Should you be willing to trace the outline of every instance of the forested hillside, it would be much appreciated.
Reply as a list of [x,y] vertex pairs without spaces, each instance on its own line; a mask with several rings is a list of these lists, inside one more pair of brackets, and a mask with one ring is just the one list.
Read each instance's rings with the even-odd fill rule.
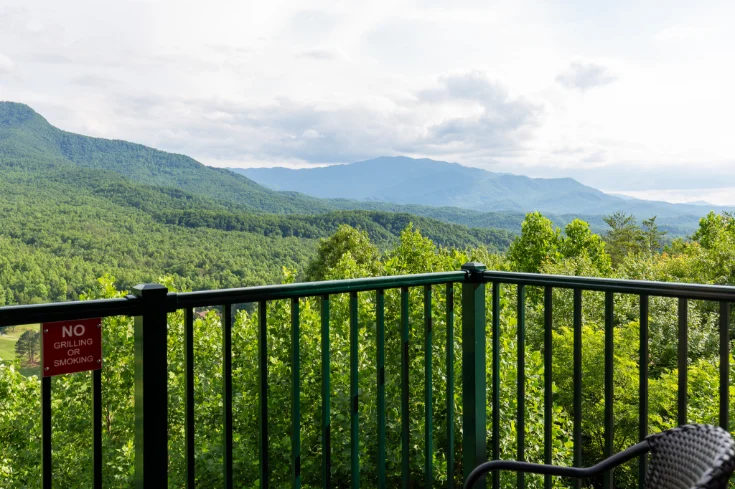
[[292,267],[304,264],[313,256],[317,240],[328,236],[344,223],[363,229],[381,246],[389,245],[410,221],[443,245],[463,248],[470,246],[487,246],[492,249],[504,249],[510,241],[509,232],[469,228],[406,214],[354,211],[340,211],[312,216],[257,214],[223,208],[214,202],[175,190],[138,184],[118,176],[84,170],[65,171],[36,186],[31,178],[24,182],[18,179],[0,181],[0,213],[2,217],[0,236],[0,303],[24,303],[73,299],[95,282],[96,277],[109,272],[118,278],[120,287],[129,287],[139,282],[155,280],[161,274],[174,275],[179,286],[197,289],[241,286],[277,282],[283,266]]
[[507,248],[512,234],[505,230],[475,229],[403,213],[375,211],[347,211],[318,199],[268,190],[241,176],[209,168],[187,157],[165,153],[130,143],[89,138],[59,131],[25,105],[0,102],[0,305],[75,299],[105,273],[115,275],[119,287],[128,288],[139,282],[154,281],[161,275],[171,275],[179,287],[205,289],[272,283],[280,280],[282,267],[302,268],[314,254],[318,240],[331,235],[342,223],[365,230],[374,242],[383,248],[394,243],[402,230],[411,222],[441,245],[461,248],[483,246],[496,250]]
[[236,205],[243,209],[281,213],[327,212],[331,208],[317,199],[291,193],[273,192],[242,176],[234,175],[228,171],[207,167],[187,156],[168,153],[125,141],[94,138],[71,133],[53,127],[42,117],[26,105],[8,102],[0,102],[0,157],[5,165],[34,172],[44,172],[54,170],[68,170],[71,166],[114,172],[136,182],[181,189],[193,195],[206,197],[223,203]]

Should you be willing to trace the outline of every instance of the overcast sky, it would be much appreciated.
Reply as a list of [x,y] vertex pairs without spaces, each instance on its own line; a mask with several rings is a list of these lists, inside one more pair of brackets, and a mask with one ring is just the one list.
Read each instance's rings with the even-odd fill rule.
[[210,166],[303,166],[351,162],[384,155],[404,155],[447,160],[491,170],[546,177],[567,175],[604,190],[675,201],[704,199],[719,204],[735,204],[735,28],[735,1],[568,1],[390,0],[353,2],[213,0],[65,1],[3,0],[0,5],[0,99],[27,103],[61,129],[106,138],[124,139],[191,156]]

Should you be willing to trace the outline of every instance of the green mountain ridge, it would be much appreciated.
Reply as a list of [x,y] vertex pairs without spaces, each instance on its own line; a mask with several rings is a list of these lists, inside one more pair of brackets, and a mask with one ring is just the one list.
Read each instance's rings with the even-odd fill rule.
[[441,207],[454,207],[482,212],[521,212],[540,211],[547,215],[577,214],[582,215],[606,215],[619,211],[644,216],[656,215],[662,218],[700,217],[710,210],[723,210],[711,205],[675,204],[614,196],[582,184],[571,178],[531,178],[526,176],[492,172],[442,161],[401,157],[380,157],[375,159],[342,165],[306,169],[268,168],[232,168],[233,172],[244,175],[274,190],[291,190],[322,198],[347,198],[365,201],[391,202],[396,204]]
[[318,199],[297,195],[292,192],[273,192],[243,176],[232,177],[232,173],[224,169],[208,167],[187,156],[169,153],[130,142],[89,137],[67,132],[54,127],[27,105],[9,102],[0,102],[0,156],[7,160],[25,161],[32,159],[49,167],[63,166],[70,164],[86,168],[112,171],[135,181],[148,184],[179,188],[195,195],[206,197],[248,210],[281,213],[325,212],[331,209]]
[[[57,182],[102,197],[121,206],[131,206],[144,211],[159,221],[187,226],[279,234],[312,238],[324,237],[336,228],[325,223],[340,219],[366,228],[379,243],[395,236],[396,230],[389,232],[376,228],[378,220],[386,226],[390,220],[381,215],[382,208],[351,214],[349,202],[333,203],[292,192],[275,192],[227,170],[208,167],[186,156],[168,153],[125,141],[94,138],[66,132],[52,126],[42,117],[26,105],[4,102],[0,104],[0,162],[6,167],[4,182],[17,184],[38,182],[41,177],[44,183]],[[428,230],[443,227],[452,230],[457,238],[437,239],[442,244],[459,246],[465,238],[468,246],[488,243],[494,238],[487,229],[469,231],[464,226],[439,224],[430,219],[414,216],[416,224]],[[500,246],[506,246],[510,236],[498,233]],[[402,223],[407,223],[408,214],[402,213],[392,216]],[[320,219],[313,215],[325,214]]]
[[[512,233],[518,233],[525,212],[521,210],[483,212],[454,206],[431,206],[355,199],[358,194],[345,198],[323,199],[292,191],[276,191],[267,188],[242,175],[233,175],[232,171],[208,167],[187,156],[164,152],[129,142],[88,137],[67,132],[54,127],[27,105],[9,102],[0,102],[0,158],[5,168],[16,168],[16,174],[24,174],[31,179],[37,173],[56,169],[86,168],[120,175],[139,183],[179,189],[192,197],[208,200],[208,206],[219,204],[225,210],[263,213],[308,215],[338,211],[359,210],[404,213],[476,228],[502,229]],[[697,207],[700,211],[690,215],[659,218],[662,228],[677,236],[687,235],[693,231],[704,212],[703,208]],[[606,228],[600,216],[575,211],[567,214],[548,212],[544,213],[560,226],[579,216],[588,219],[596,231],[601,232]],[[434,162],[466,173],[468,179],[484,171],[455,164]],[[553,181],[563,185],[575,185],[573,179],[557,179]],[[656,214],[646,212],[638,215],[644,217]],[[433,160],[404,160],[425,163]],[[190,198],[181,194],[184,201]]]

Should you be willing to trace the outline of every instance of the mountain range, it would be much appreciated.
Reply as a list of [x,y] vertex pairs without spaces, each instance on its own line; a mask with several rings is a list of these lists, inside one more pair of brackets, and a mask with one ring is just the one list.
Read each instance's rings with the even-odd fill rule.
[[392,204],[384,206],[341,199],[330,200],[317,198],[295,192],[274,191],[230,170],[208,167],[187,156],[165,152],[130,142],[83,136],[58,129],[27,105],[0,101],[0,189],[6,196],[27,194],[39,201],[54,201],[61,192],[73,196],[82,204],[102,208],[113,202],[120,209],[145,213],[159,223],[301,237],[311,239],[326,237],[341,223],[362,227],[378,242],[392,241],[410,221],[441,244],[459,247],[466,238],[468,244],[504,248],[510,240],[510,233],[481,226],[471,229],[463,225],[411,214]]
[[[322,238],[333,226],[318,230],[315,216],[326,214],[336,218],[332,222],[361,223],[376,237],[390,239],[396,235],[399,221],[405,223],[412,221],[426,231],[435,230],[433,237],[442,245],[459,245],[466,238],[469,244],[490,243],[503,249],[509,241],[509,235],[500,235],[498,230],[517,234],[526,211],[540,210],[561,227],[575,218],[586,219],[597,233],[606,229],[602,216],[620,210],[644,218],[658,214],[660,226],[672,236],[686,236],[696,229],[698,221],[712,206],[673,204],[621,198],[609,195],[570,179],[539,179],[496,173],[446,162],[402,157],[385,157],[346,165],[300,170],[254,168],[229,170],[209,167],[187,156],[165,152],[130,142],[89,137],[57,129],[27,105],[0,101],[0,171],[5,183],[17,193],[25,185],[40,198],[49,187],[72,188],[79,197],[89,200],[103,198],[122,206],[145,211],[160,221],[185,221],[190,225],[200,221],[191,215],[216,214],[208,222],[227,222],[239,229],[262,230],[260,226],[267,219],[272,227],[283,227],[287,215],[312,230],[309,236]],[[245,225],[258,215],[257,226]]]
[[349,164],[305,169],[271,168],[249,168],[232,170],[274,190],[301,192],[316,197],[332,199],[339,198],[439,207],[454,207],[481,212],[520,212],[540,211],[545,214],[607,215],[619,211],[633,214],[644,218],[656,215],[663,218],[690,216],[700,217],[712,209],[722,210],[707,203],[695,204],[676,204],[615,196],[585,185],[571,178],[530,178],[525,176],[493,172],[449,162],[401,157],[381,157]]

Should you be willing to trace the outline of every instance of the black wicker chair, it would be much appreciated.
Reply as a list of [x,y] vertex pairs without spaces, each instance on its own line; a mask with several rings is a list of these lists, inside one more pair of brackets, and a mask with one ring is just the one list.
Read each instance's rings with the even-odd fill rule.
[[704,425],[686,425],[649,436],[643,441],[588,468],[573,468],[513,461],[491,461],[483,463],[474,469],[465,482],[464,489],[471,489],[477,481],[491,470],[508,470],[518,472],[544,474],[581,479],[595,476],[610,470],[625,462],[650,451],[651,455],[646,476],[645,487],[649,489],[726,489],[729,479],[735,468],[735,443],[729,433],[719,427]]

